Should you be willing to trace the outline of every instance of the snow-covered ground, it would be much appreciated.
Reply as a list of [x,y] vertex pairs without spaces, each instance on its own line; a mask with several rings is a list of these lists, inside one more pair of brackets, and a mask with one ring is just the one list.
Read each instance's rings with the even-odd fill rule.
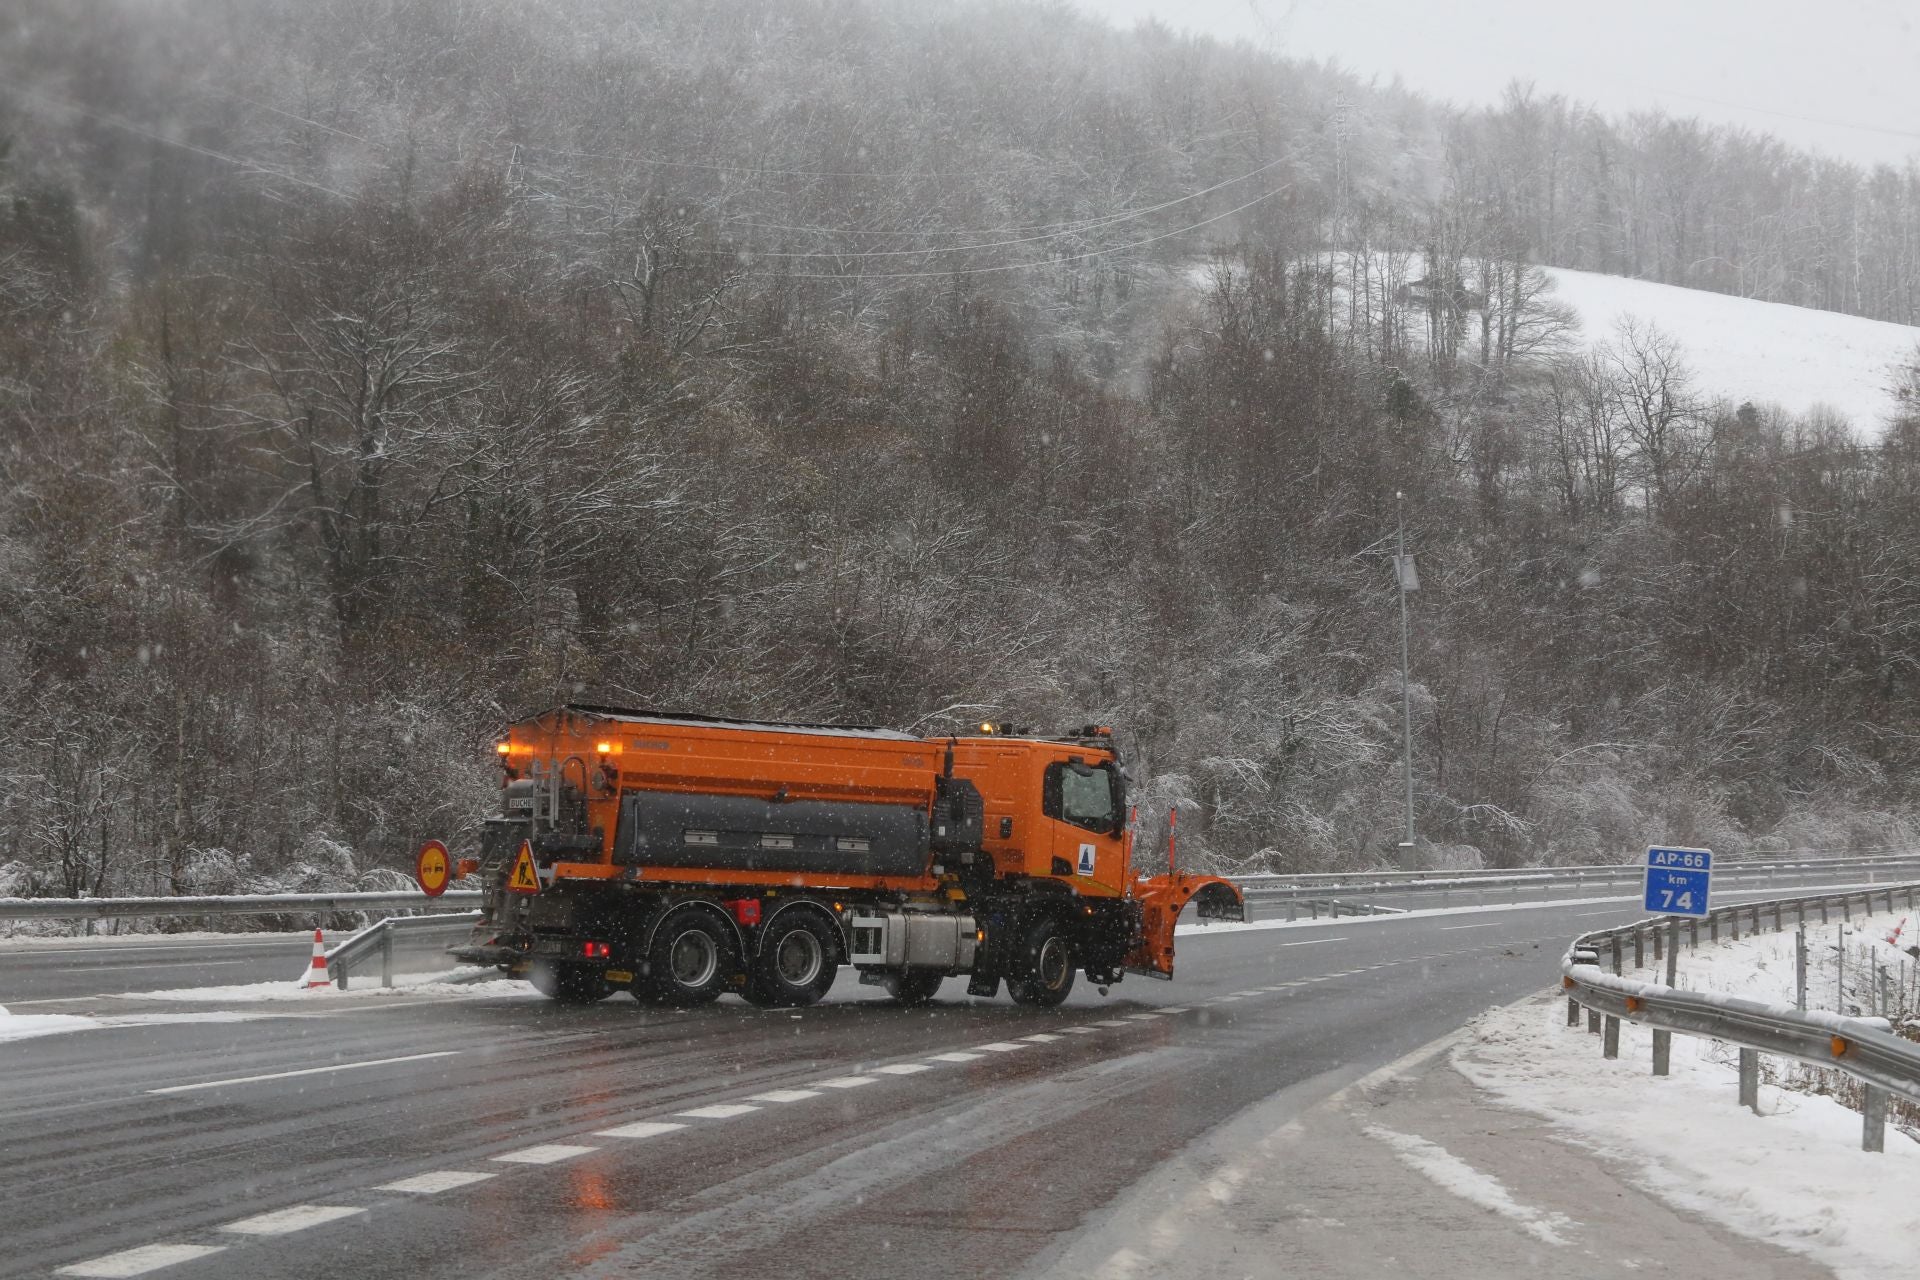
[[1845,416],[1863,438],[1878,438],[1893,407],[1890,365],[1913,358],[1920,335],[1917,327],[1607,275],[1554,268],[1546,272],[1557,284],[1552,297],[1572,305],[1581,317],[1583,339],[1591,344],[1609,338],[1621,317],[1632,316],[1652,324],[1679,341],[1698,390],[1708,396],[1775,404],[1798,414],[1822,404]]
[[[1650,1076],[1651,1031],[1623,1022],[1619,1059],[1603,1060],[1598,1037],[1564,1023],[1565,1002],[1556,995],[1492,1012],[1478,1020],[1452,1058],[1464,1075],[1503,1102],[1545,1117],[1589,1148],[1633,1171],[1641,1184],[1678,1207],[1702,1214],[1744,1235],[1807,1254],[1845,1278],[1903,1274],[1920,1254],[1920,1144],[1890,1126],[1883,1155],[1860,1151],[1861,1116],[1827,1096],[1762,1084],[1759,1116],[1737,1106],[1737,1053],[1730,1045],[1675,1035],[1670,1078]],[[1792,933],[1760,935],[1680,955],[1680,985],[1790,1004],[1794,998],[1794,940]],[[1896,914],[1859,922],[1848,938],[1847,963],[1863,974],[1874,972],[1867,955],[1897,971],[1904,953],[1883,941],[1903,920]],[[1810,927],[1810,1006],[1831,1007],[1837,1000],[1835,965],[1839,923]],[[1772,1078],[1807,1085],[1812,1071],[1764,1060]],[[1847,982],[1849,1011],[1865,1012],[1866,983]],[[1655,981],[1651,968],[1633,975]]]

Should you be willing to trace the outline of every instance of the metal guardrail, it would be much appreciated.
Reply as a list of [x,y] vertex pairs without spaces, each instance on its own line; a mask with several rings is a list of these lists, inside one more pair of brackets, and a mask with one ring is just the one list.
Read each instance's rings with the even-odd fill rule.
[[393,984],[394,933],[469,924],[483,915],[477,910],[455,914],[383,918],[343,940],[324,953],[329,976],[342,991],[347,990],[352,969],[355,965],[377,951],[381,958],[381,986],[390,988]]
[[[1612,864],[1597,866],[1516,869],[1493,872],[1405,872],[1315,873],[1292,876],[1231,876],[1250,904],[1287,904],[1287,920],[1298,918],[1310,900],[1336,893],[1349,900],[1359,897],[1439,898],[1439,905],[1490,905],[1496,901],[1519,902],[1528,890],[1565,890],[1573,896],[1639,886],[1645,870],[1637,864]],[[1751,889],[1776,887],[1781,881],[1824,879],[1828,884],[1843,876],[1871,885],[1892,872],[1908,878],[1920,874],[1920,855],[1888,857],[1744,861],[1716,867],[1716,879],[1720,884]]]
[[[1629,945],[1638,968],[1650,941],[1656,963],[1666,948],[1671,976],[1673,951],[1679,945],[1680,921],[1662,917],[1580,935],[1562,958],[1563,983],[1568,995],[1568,1025],[1577,1025],[1580,1008],[1588,1010],[1588,1031],[1601,1034],[1604,1057],[1618,1058],[1620,1019],[1654,1027],[1653,1074],[1666,1075],[1673,1032],[1729,1042],[1740,1048],[1740,1103],[1758,1110],[1759,1054],[1766,1053],[1844,1072],[1863,1085],[1863,1150],[1883,1151],[1888,1095],[1920,1106],[1920,1044],[1895,1036],[1885,1018],[1855,1017],[1638,981],[1620,975]],[[1761,931],[1769,917],[1773,931],[1782,931],[1789,911],[1799,929],[1815,909],[1826,923],[1835,909],[1848,918],[1856,901],[1870,914],[1877,900],[1891,913],[1898,898],[1912,911],[1920,900],[1920,882],[1895,886],[1742,904],[1715,909],[1705,921],[1710,941],[1718,940],[1723,925],[1736,940],[1744,918],[1749,933]],[[1698,946],[1701,921],[1687,921],[1690,944]],[[1601,965],[1603,953],[1610,953],[1610,973]]]
[[167,916],[205,916],[210,917],[392,910],[417,910],[439,912],[476,907],[484,895],[478,890],[451,890],[434,899],[416,890],[397,892],[342,892],[338,893],[128,898],[0,898],[0,920],[67,919],[104,919]]
[[[1454,879],[1502,880],[1532,877],[1632,874],[1637,877],[1644,869],[1638,862],[1501,868],[1403,870],[1395,868],[1379,868],[1334,872],[1256,873],[1228,876],[1237,883],[1254,888],[1264,884],[1325,886],[1337,884],[1407,884]],[[1920,849],[1913,852],[1820,856],[1775,856],[1715,859],[1715,873],[1758,874],[1765,871],[1826,870],[1847,867],[1883,867],[1920,868]]]

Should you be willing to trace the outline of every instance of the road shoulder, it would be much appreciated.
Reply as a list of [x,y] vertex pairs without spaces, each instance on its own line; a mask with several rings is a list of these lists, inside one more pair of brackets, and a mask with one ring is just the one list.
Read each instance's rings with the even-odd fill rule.
[[1315,1103],[1277,1094],[1191,1145],[1032,1269],[1031,1276],[1147,1280],[1195,1275],[1262,1276],[1278,1274],[1375,1280],[1383,1273],[1417,1274],[1428,1280],[1477,1280],[1506,1275],[1570,1275],[1596,1280],[1685,1272],[1805,1280],[1833,1274],[1804,1258],[1745,1238],[1672,1207],[1637,1186],[1628,1169],[1569,1143],[1533,1115],[1501,1105],[1471,1084],[1451,1063],[1457,1036],[1440,1041]]

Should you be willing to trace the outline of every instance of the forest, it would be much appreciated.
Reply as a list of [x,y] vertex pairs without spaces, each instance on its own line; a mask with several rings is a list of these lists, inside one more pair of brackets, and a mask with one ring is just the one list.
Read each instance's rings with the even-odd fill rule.
[[496,798],[490,742],[506,721],[565,700],[950,732],[987,717],[1042,728],[1110,722],[1133,764],[1144,848],[1160,850],[1177,804],[1183,864],[1291,871],[1383,865],[1401,836],[1400,624],[1391,553],[1400,515],[1423,582],[1411,599],[1412,749],[1422,861],[1434,865],[1612,862],[1658,840],[1734,853],[1911,847],[1920,825],[1920,358],[1886,372],[1903,410],[1875,424],[1703,396],[1658,317],[1583,336],[1539,268],[1562,265],[1920,324],[1920,159],[1868,171],[1741,131],[1654,114],[1612,118],[1525,84],[1488,109],[1454,109],[1321,66],[1147,26],[1123,33],[1056,3],[786,0],[697,3],[284,0],[19,1],[0,25],[0,894],[217,893],[390,884],[425,837],[462,842]]

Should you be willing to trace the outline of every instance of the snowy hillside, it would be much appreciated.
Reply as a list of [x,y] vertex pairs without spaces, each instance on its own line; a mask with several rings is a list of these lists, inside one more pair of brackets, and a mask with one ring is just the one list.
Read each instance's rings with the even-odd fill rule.
[[1877,438],[1893,405],[1888,365],[1911,356],[1920,340],[1920,328],[1589,272],[1548,269],[1557,286],[1555,296],[1578,310],[1587,341],[1605,340],[1620,316],[1631,315],[1651,322],[1680,341],[1700,391],[1709,396],[1776,404],[1796,413],[1824,404],[1847,417],[1861,436]]

